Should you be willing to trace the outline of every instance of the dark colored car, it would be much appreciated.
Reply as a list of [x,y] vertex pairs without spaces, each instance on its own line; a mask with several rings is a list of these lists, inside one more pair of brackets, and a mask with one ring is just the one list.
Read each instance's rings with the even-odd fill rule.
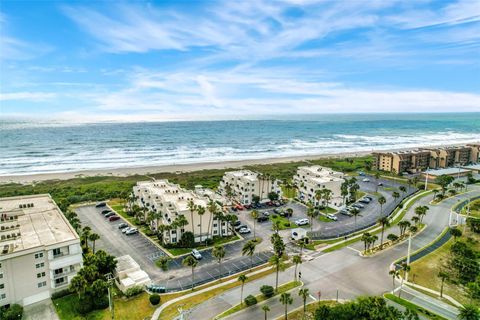
[[111,212],[111,210],[107,209],[103,210],[100,212],[105,215],[106,214]]
[[257,222],[264,222],[269,220],[269,217],[264,215],[261,215],[257,217]]
[[113,215],[109,217],[109,221],[111,222],[116,221],[120,219],[120,217],[116,215]]
[[238,226],[235,226],[235,231],[238,231],[243,228],[248,228],[248,226],[246,225],[242,224]]
[[95,207],[100,208],[101,207],[105,207],[106,205],[106,203],[104,202],[100,202],[96,204]]
[[233,225],[235,227],[240,226],[242,224],[241,221],[238,220],[234,222]]
[[105,214],[105,218],[108,218],[116,214],[112,212],[108,212],[110,213]]
[[128,227],[128,224],[126,223],[122,223],[118,225],[118,229],[123,229]]

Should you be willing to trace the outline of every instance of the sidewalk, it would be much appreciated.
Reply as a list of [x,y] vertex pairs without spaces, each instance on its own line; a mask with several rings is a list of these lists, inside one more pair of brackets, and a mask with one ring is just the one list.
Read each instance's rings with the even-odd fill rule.
[[441,316],[447,319],[456,320],[459,314],[459,310],[451,305],[441,301],[417,291],[409,287],[403,286],[401,298],[409,301],[414,304]]

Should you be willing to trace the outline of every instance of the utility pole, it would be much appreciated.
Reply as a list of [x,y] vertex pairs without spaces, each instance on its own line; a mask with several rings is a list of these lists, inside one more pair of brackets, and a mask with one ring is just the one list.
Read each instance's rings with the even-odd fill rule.
[[113,298],[112,296],[111,287],[114,280],[113,274],[109,273],[105,275],[108,285],[107,289],[108,289],[109,308],[109,309],[111,313],[111,319],[113,320],[115,319],[114,308]]
[[467,224],[467,221],[469,217],[470,213],[470,205],[471,201],[469,197],[467,200],[468,201],[467,210],[467,217],[466,217],[463,229],[463,233],[465,233]]
[[428,188],[428,178],[429,166],[425,172],[426,173],[425,176],[425,192]]

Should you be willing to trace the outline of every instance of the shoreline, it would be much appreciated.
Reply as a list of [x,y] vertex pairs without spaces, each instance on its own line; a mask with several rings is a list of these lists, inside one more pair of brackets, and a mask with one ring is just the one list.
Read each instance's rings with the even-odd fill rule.
[[67,172],[38,173],[34,174],[16,175],[8,175],[0,176],[0,185],[9,183],[30,184],[50,180],[66,180],[76,178],[101,176],[124,177],[135,175],[146,175],[166,172],[171,173],[191,172],[196,171],[214,169],[237,169],[245,166],[254,165],[265,165],[281,163],[297,162],[333,158],[350,158],[370,155],[375,152],[391,152],[411,150],[425,148],[432,148],[456,146],[461,146],[471,142],[460,143],[445,145],[439,145],[421,146],[413,148],[399,148],[383,149],[367,151],[332,153],[325,154],[278,157],[224,161],[201,162],[181,164],[153,165],[147,166],[114,168],[71,171]]

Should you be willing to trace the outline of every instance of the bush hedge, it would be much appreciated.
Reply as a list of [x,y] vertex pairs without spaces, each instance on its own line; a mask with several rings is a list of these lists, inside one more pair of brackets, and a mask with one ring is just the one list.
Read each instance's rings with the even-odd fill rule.
[[244,300],[244,301],[247,306],[251,306],[257,304],[257,298],[252,295],[248,295]]
[[267,298],[272,297],[274,294],[274,288],[271,286],[267,285],[263,285],[260,289],[261,293]]
[[151,296],[150,294],[149,300],[152,305],[157,305],[159,304],[161,299],[160,296],[161,295],[156,294],[152,294]]

